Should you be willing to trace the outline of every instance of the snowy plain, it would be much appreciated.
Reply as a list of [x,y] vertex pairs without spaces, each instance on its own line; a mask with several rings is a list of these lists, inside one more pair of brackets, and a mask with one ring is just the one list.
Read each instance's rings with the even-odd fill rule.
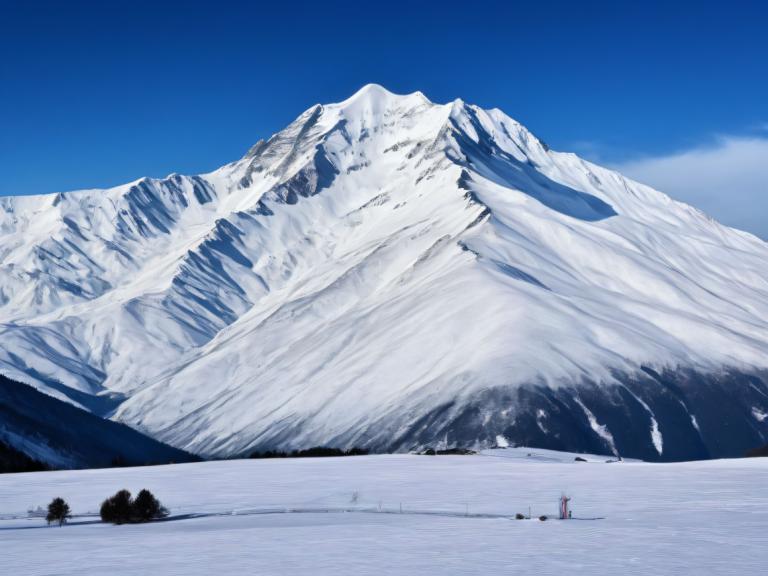
[[[587,457],[589,462],[574,462],[574,454],[520,448],[486,451],[476,456],[438,456],[392,455],[338,458],[224,461],[153,467],[0,475],[0,554],[4,573],[29,575],[258,574],[505,574],[521,571],[539,574],[761,574],[768,560],[768,496],[764,490],[768,474],[768,459],[719,460],[683,463],[604,462],[607,457]],[[145,525],[115,526],[101,524],[95,514],[102,499],[123,487],[135,492],[148,487],[169,507],[172,520]],[[46,504],[54,495],[68,499],[76,516],[69,526],[48,528],[41,518],[26,518],[28,508]],[[516,512],[554,515],[562,492],[572,497],[573,521],[514,520]]]

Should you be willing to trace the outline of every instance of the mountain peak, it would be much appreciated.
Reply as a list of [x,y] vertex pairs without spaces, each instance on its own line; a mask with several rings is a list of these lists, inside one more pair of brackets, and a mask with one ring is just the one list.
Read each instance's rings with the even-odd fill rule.
[[376,83],[368,83],[361,87],[352,97],[364,97],[374,95],[383,95],[388,97],[396,95],[381,85]]
[[[645,371],[741,369],[744,379],[733,383],[742,437],[733,441],[742,452],[768,434],[768,420],[758,426],[751,410],[768,413],[768,381],[752,389],[747,374],[768,369],[767,244],[714,223],[692,209],[616,173],[548,149],[518,123],[499,112],[457,101],[433,105],[420,92],[400,96],[371,83],[343,102],[309,108],[284,129],[254,146],[246,158],[204,175],[141,180],[114,189],[40,200],[6,198],[0,205],[0,371],[76,403],[110,394],[125,398],[114,416],[178,447],[206,455],[236,455],[248,450],[333,445],[402,451],[446,441],[469,446],[489,444],[500,434],[510,441],[591,441],[566,448],[634,450],[643,457],[701,456],[708,439],[698,431],[722,430],[715,402],[724,396],[715,388],[704,406],[697,377],[685,376],[692,400],[689,407],[667,393],[666,376],[653,378]],[[665,435],[674,426],[690,436]]]
[[336,104],[337,107],[343,108],[363,102],[379,103],[383,103],[404,100],[416,100],[425,103],[431,103],[422,92],[417,91],[407,94],[397,94],[376,83],[369,83],[362,87],[350,97],[343,101]]

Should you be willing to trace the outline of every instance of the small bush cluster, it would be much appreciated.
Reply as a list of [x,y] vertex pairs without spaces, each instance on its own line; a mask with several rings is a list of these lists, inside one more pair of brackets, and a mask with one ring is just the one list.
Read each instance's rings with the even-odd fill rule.
[[366,449],[355,447],[345,450],[334,448],[318,446],[302,450],[294,450],[290,452],[278,451],[252,452],[249,457],[256,459],[281,458],[318,457],[329,457],[352,456],[366,455],[370,452]]
[[128,490],[121,490],[111,497],[105,500],[101,505],[100,514],[102,521],[117,524],[147,522],[167,516],[168,512],[149,490],[143,489],[134,500]]

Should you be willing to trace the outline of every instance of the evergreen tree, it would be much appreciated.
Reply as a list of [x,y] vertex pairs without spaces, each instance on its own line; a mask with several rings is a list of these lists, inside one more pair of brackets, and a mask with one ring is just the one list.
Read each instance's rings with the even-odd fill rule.
[[142,489],[133,503],[133,513],[136,521],[140,522],[144,522],[167,516],[167,511],[149,490]]
[[70,512],[70,508],[66,501],[59,497],[53,499],[51,503],[48,506],[48,511],[46,517],[47,522],[49,525],[54,522],[58,522],[59,526],[63,525],[71,515]]
[[130,522],[132,518],[133,504],[129,490],[121,490],[113,496],[105,500],[101,505],[100,514],[102,521],[120,524]]

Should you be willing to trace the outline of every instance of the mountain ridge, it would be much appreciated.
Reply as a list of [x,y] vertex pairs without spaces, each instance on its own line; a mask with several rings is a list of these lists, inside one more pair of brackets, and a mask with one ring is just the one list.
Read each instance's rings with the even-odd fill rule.
[[[736,370],[750,378],[766,367],[768,278],[763,270],[768,246],[754,236],[722,226],[688,205],[572,155],[555,152],[500,110],[483,110],[459,100],[439,106],[419,92],[401,97],[370,84],[342,103],[312,106],[285,129],[253,146],[242,158],[206,175],[145,179],[104,191],[0,201],[0,272],[5,288],[0,293],[0,369],[76,405],[78,394],[121,398],[114,416],[171,444],[206,455],[230,455],[256,448],[288,448],[361,438],[380,411],[391,415],[387,425],[412,430],[414,423],[450,401],[466,407],[488,391],[534,385],[555,391],[573,386],[578,398],[581,382],[619,384],[616,373],[646,380],[643,365],[658,371],[692,370],[704,377]],[[605,441],[583,407],[572,402],[586,434]],[[666,432],[644,420],[650,447]],[[492,421],[505,408],[484,406]],[[390,440],[374,449],[408,448]],[[758,438],[768,433],[761,421],[753,423]],[[478,437],[456,438],[454,442],[477,443]],[[512,424],[496,423],[499,435]],[[749,397],[761,412],[768,407]]]

